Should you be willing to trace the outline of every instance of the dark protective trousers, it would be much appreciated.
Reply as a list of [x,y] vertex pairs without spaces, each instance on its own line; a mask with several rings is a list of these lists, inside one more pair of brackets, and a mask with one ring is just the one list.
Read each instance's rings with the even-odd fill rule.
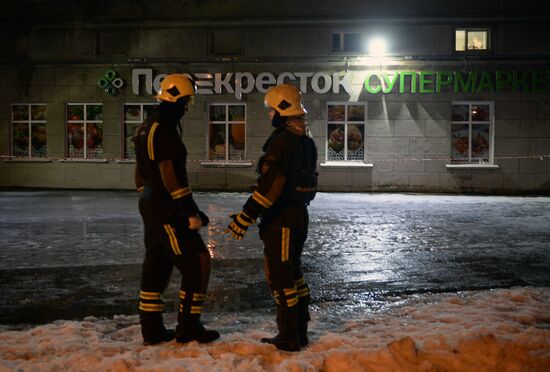
[[275,299],[277,314],[278,337],[285,339],[298,339],[302,345],[307,344],[307,323],[310,319],[308,308],[310,299],[308,287],[303,277],[301,269],[301,256],[307,236],[309,219],[306,205],[291,205],[283,209],[272,218],[260,225],[260,236],[264,244],[265,267],[266,279]]
[[174,265],[182,275],[179,297],[178,325],[176,331],[177,337],[182,337],[199,322],[202,311],[202,305],[206,295],[210,273],[211,260],[210,255],[198,231],[188,229],[188,220],[184,216],[169,218],[163,216],[154,200],[146,199],[142,197],[139,203],[139,208],[144,224],[145,256],[142,267],[142,271],[139,310],[143,339],[158,339],[165,330],[162,317],[164,306],[162,295],[168,286]]

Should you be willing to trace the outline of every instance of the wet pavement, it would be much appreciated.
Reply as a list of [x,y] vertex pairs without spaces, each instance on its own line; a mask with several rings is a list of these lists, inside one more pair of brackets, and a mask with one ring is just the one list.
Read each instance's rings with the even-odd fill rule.
[[[342,303],[341,312],[362,310],[375,311],[402,297],[428,292],[446,292],[519,286],[550,286],[550,197],[516,197],[404,194],[319,193],[310,208],[310,231],[303,258],[305,276],[311,287],[313,302],[318,305],[331,302]],[[0,323],[7,324],[48,322],[57,319],[80,319],[88,315],[111,317],[115,314],[135,314],[143,249],[141,221],[137,211],[137,195],[131,192],[103,191],[2,191],[0,199]],[[206,312],[227,312],[271,308],[272,300],[263,279],[262,246],[254,226],[242,241],[231,240],[223,232],[229,220],[228,215],[239,210],[249,194],[242,193],[195,193],[197,203],[210,217],[212,224],[201,232],[213,257],[213,267]],[[166,295],[168,311],[174,311],[179,275],[176,271]]]

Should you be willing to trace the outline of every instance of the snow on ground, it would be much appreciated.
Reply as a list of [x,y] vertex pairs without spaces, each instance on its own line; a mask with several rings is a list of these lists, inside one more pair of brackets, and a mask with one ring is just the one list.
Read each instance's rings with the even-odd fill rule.
[[[297,353],[280,352],[270,345],[259,343],[258,338],[274,333],[274,319],[271,313],[260,314],[256,312],[205,314],[204,319],[208,326],[222,331],[221,339],[208,345],[167,343],[157,346],[143,347],[140,332],[137,316],[117,316],[112,319],[87,318],[83,321],[59,321],[49,324],[19,330],[5,326],[0,327],[0,371],[70,370],[75,371],[254,371],[274,370],[279,371],[517,371],[550,371],[550,288],[517,287],[512,289],[404,296],[394,301],[384,309],[373,311],[366,307],[347,313],[340,310],[350,304],[343,303],[324,303],[314,307],[309,348]],[[167,314],[167,324],[174,324],[174,314]],[[348,314],[337,319],[334,314]]]

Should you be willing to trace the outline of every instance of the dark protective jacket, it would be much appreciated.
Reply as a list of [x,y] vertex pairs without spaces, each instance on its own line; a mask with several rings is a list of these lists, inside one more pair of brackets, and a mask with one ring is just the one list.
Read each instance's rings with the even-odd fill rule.
[[304,123],[290,125],[277,128],[266,142],[263,149],[265,153],[258,162],[258,171],[259,175],[256,189],[243,208],[244,212],[254,219],[261,215],[263,220],[260,228],[265,225],[282,209],[286,206],[293,204],[307,205],[315,196],[317,181],[316,165],[317,161],[317,151],[313,140],[307,135]]
[[137,159],[135,179],[137,189],[143,188],[143,197],[155,201],[152,213],[158,218],[165,219],[168,215],[176,213],[189,216],[198,214],[198,208],[192,197],[192,191],[189,185],[186,168],[187,152],[178,132],[178,120],[164,111],[161,105],[139,128],[134,139],[136,147],[136,155]]

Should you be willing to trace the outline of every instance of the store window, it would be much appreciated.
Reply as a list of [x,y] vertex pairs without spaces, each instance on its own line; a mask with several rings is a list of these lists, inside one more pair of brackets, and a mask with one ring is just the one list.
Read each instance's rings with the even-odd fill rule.
[[453,163],[476,163],[493,162],[493,110],[494,106],[492,102],[452,102],[452,109],[451,134],[451,159]]
[[338,32],[332,34],[332,45],[331,49],[333,53],[364,53],[363,38],[361,33],[351,32]]
[[208,107],[208,144],[209,160],[216,161],[236,161],[245,159],[245,136],[246,114],[246,106],[243,104],[210,104]]
[[483,28],[461,28],[455,30],[455,51],[459,52],[480,51],[485,51],[489,50],[489,38],[490,36],[489,29]]
[[103,105],[96,103],[87,103],[83,104],[77,103],[69,103],[67,106],[67,158],[100,159],[103,155]]
[[144,104],[142,103],[129,103],[124,105],[123,124],[122,133],[124,133],[124,140],[122,146],[122,155],[124,159],[135,160],[136,158],[134,141],[133,143],[132,139],[135,133],[140,124],[148,117],[149,117],[155,108],[155,104],[151,103]]
[[46,130],[47,104],[12,104],[12,156],[19,157],[47,157],[47,134]]
[[366,105],[363,103],[349,103],[329,102],[327,105],[327,149],[326,153],[327,161],[365,161],[365,135],[366,113]]

